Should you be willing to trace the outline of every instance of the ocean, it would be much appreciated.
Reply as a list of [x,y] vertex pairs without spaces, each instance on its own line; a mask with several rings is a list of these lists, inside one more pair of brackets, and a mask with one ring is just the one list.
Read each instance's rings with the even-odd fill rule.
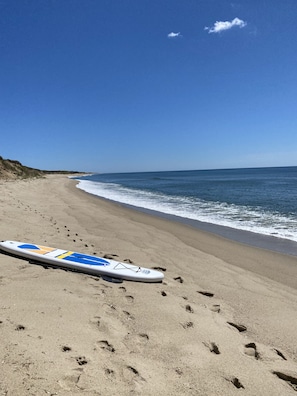
[[179,171],[144,172],[130,173],[95,174],[77,178],[79,182],[78,187],[86,192],[145,211],[152,211],[160,216],[172,218],[195,227],[244,243],[297,256],[297,167],[263,168]]

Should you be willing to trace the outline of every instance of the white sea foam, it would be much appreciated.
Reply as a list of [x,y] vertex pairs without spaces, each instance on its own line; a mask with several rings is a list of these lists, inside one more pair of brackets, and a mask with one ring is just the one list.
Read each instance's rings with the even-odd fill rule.
[[296,218],[289,218],[278,213],[265,212],[260,208],[255,208],[218,202],[212,202],[194,198],[175,196],[170,196],[164,194],[126,188],[116,184],[95,182],[84,180],[80,180],[77,187],[89,193],[108,199],[125,204],[156,211],[185,218],[228,227],[276,237],[292,240],[297,242],[297,222]]

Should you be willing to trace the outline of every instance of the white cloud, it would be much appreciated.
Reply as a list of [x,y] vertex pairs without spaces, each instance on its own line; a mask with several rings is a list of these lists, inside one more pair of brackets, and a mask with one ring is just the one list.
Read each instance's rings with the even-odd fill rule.
[[208,33],[220,33],[221,31],[228,30],[236,26],[240,27],[241,28],[245,27],[247,24],[246,22],[236,17],[231,21],[216,21],[212,27],[206,27],[203,29],[208,30]]
[[179,33],[181,32],[176,33],[172,32],[168,34],[167,37],[170,38],[182,37],[183,36]]

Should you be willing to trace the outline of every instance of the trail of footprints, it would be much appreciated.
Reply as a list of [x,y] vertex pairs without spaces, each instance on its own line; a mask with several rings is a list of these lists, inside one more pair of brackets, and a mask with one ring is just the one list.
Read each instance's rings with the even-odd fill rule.
[[[89,254],[97,255],[97,252],[94,251],[94,245],[88,241],[84,240],[77,232],[73,232],[69,226],[64,224],[62,225],[52,216],[46,216],[43,212],[39,211],[24,203],[18,200],[15,206],[19,209],[31,212],[30,217],[33,214],[40,217],[44,220],[51,225],[54,230],[52,235],[58,234],[62,234],[72,243],[79,244],[80,248],[86,248],[89,250]],[[118,257],[118,255],[113,253],[105,253],[101,252],[99,253],[103,258],[116,260]],[[122,260],[123,262],[130,263],[134,262],[128,258]],[[48,237],[48,233],[43,235],[45,236],[43,243],[47,244],[48,242],[46,238]]]
[[[137,368],[131,365],[127,362],[123,363],[119,354],[119,362],[124,364],[124,369],[126,373],[126,377],[135,381],[146,381]],[[96,348],[103,353],[117,355],[117,349],[115,345],[107,339],[103,338],[97,341]],[[252,358],[261,361],[261,355],[255,342],[250,342],[243,345],[243,352],[248,358]],[[293,376],[289,373],[277,371],[272,371],[272,374],[292,387],[297,392],[297,378]],[[135,320],[134,316],[129,312],[124,309],[121,313],[113,305],[109,304],[105,312],[110,314],[117,315],[119,320]],[[135,344],[136,338],[142,343],[150,343],[149,335],[145,333],[135,334],[133,331],[123,338],[129,343],[129,340]],[[216,342],[212,341],[208,343],[205,341],[204,346],[215,356],[224,353]],[[244,389],[247,387],[239,377],[232,376],[224,378],[237,389]],[[115,367],[103,367],[104,372],[107,377],[112,377],[117,374],[117,370],[124,370],[114,363]],[[226,322],[230,329],[234,329],[241,333],[247,332],[247,328],[244,325],[231,322]],[[125,286],[120,286],[119,289],[124,294],[128,305],[134,303],[134,297],[128,294]],[[194,326],[194,320],[190,320],[181,324],[182,328],[189,332]],[[214,298],[214,293],[208,291],[200,290],[196,292],[202,296],[209,299]],[[88,359],[83,355],[75,358],[78,365],[83,366],[87,365]],[[183,307],[190,316],[195,316],[195,311],[193,307],[187,303]],[[277,357],[283,360],[287,360],[283,353],[277,349],[272,349]],[[215,313],[220,313],[220,304],[213,304],[209,309]],[[94,322],[100,330],[101,324],[100,317],[95,317]],[[183,375],[183,369],[179,367],[174,370],[179,376]],[[66,352],[72,351],[70,346],[63,346],[61,351]],[[173,279],[181,284],[185,281],[179,277]],[[168,295],[166,291],[162,290],[160,294],[163,298]],[[181,297],[186,301],[188,300],[186,296]]]
[[[77,232],[72,232],[68,226],[64,224],[64,225],[59,224],[59,221],[54,218],[53,216],[49,216],[45,215],[42,211],[36,209],[28,204],[16,199],[13,195],[12,198],[15,203],[10,204],[17,209],[26,212],[30,212],[30,217],[28,220],[30,224],[35,222],[36,218],[35,216],[39,217],[51,225],[54,231],[52,235],[59,234],[63,234],[73,243],[79,243],[85,247],[90,249],[94,248],[94,245],[89,243],[81,238]],[[48,233],[44,235],[44,241],[45,245],[47,242]],[[96,254],[96,251],[89,254]],[[114,257],[117,255],[109,255]]]
[[[289,385],[297,392],[297,377],[291,375],[291,373],[288,373],[276,371],[272,371],[272,374],[276,376],[280,379],[284,381]],[[244,354],[256,360],[261,360],[261,355],[258,350],[256,343],[252,342],[244,344],[243,350]],[[219,355],[222,353],[220,350],[218,345],[214,342],[206,343],[205,341],[204,346],[209,349],[209,351],[215,355]],[[227,321],[227,324],[232,328],[236,329],[238,332],[243,333],[247,331],[247,327],[245,325]],[[234,385],[238,389],[244,389],[245,387],[238,377],[224,378]],[[209,291],[202,290],[198,290],[197,293],[205,297],[210,298],[214,297],[214,293]],[[287,359],[282,352],[275,348],[273,348],[273,352],[280,358],[283,360],[287,360]],[[219,304],[213,304],[209,309],[214,312],[219,314],[221,309]],[[193,321],[189,321],[181,324],[184,329],[189,329],[194,327]],[[190,304],[186,304],[184,308],[189,314],[194,314],[194,310]],[[178,275],[177,277],[173,278],[176,282],[180,283],[184,283],[184,279]],[[164,290],[160,292],[163,297],[167,296],[167,292]],[[180,375],[182,375],[182,371],[179,367],[177,370]],[[187,297],[183,296],[183,300],[187,300]]]
[[[34,213],[50,223],[55,230],[55,233],[62,233],[73,243],[83,244],[85,248],[89,248],[90,251],[95,246],[87,241],[84,241],[77,232],[73,233],[68,225],[58,225],[58,221],[51,217],[47,218],[44,214],[35,210]],[[103,339],[98,341],[97,345],[103,352],[110,353],[115,353],[116,349],[108,340]],[[144,380],[137,369],[131,365],[127,364],[126,369],[127,373],[138,379]],[[78,366],[82,367],[88,365],[88,359],[83,355],[81,356],[76,356],[75,360]],[[123,317],[129,321],[136,319],[129,311],[123,309]],[[117,259],[118,255],[113,253],[107,253],[105,254],[100,252],[100,254],[103,258],[110,259]],[[135,298],[131,295],[125,294],[125,299],[128,304],[133,304]],[[65,353],[71,353],[72,349],[70,346],[65,345],[60,349]],[[111,314],[115,313],[116,309],[113,305],[109,304],[106,311]],[[137,336],[143,340],[149,340],[148,334],[142,333]],[[107,367],[104,372],[108,375],[114,374],[115,370]],[[96,326],[100,328],[100,318],[95,318]],[[25,206],[25,211],[33,211],[33,209],[28,205]],[[122,261],[129,263],[134,263],[129,259],[123,259]],[[119,289],[126,293],[126,287],[119,287]],[[22,330],[25,329],[20,324],[16,330]],[[24,206],[24,204],[18,201],[18,207]],[[158,267],[159,270],[166,271],[165,268]],[[90,254],[96,255],[96,252],[91,251]],[[104,289],[101,289],[101,293],[104,294]],[[48,240],[44,239],[44,243],[46,244]],[[77,383],[78,379],[73,382]],[[98,281],[100,278],[96,278]]]
[[[85,248],[88,248],[90,254],[96,255],[98,253],[94,251],[94,245],[85,240],[76,232],[72,232],[70,227],[64,224],[62,225],[52,216],[46,216],[45,214],[18,200],[14,204],[15,208],[24,212],[30,212],[30,218],[33,224],[37,217],[39,217],[51,225],[53,229],[53,234],[63,234],[72,243],[76,243]],[[127,363],[124,367],[126,377],[136,381],[145,381],[137,369],[132,365]],[[62,387],[69,389],[76,386],[79,380],[81,374],[66,376],[59,381]],[[104,353],[116,353],[116,348],[108,340],[104,339],[98,341],[96,347]],[[85,355],[72,356],[74,361],[82,372],[89,363],[89,359]],[[122,314],[126,321],[132,321],[136,318],[127,310],[123,310]],[[100,252],[100,256],[107,259],[117,259],[118,255],[113,253],[105,253]],[[61,346],[61,353],[73,354],[72,346],[66,345]],[[131,295],[125,294],[125,299],[128,304],[133,304],[135,298]],[[115,369],[111,368],[105,368],[104,371],[107,376],[111,376],[115,374]],[[142,340],[149,341],[149,336],[144,333],[140,333],[137,337]],[[15,331],[24,331],[27,329],[21,324],[15,325]],[[109,304],[108,307],[110,314],[114,314],[117,310],[114,306]],[[100,327],[100,318],[95,318],[96,326]],[[44,244],[48,244],[47,235],[44,235]],[[121,260],[124,262],[133,263],[129,258]],[[126,287],[120,287],[119,289],[126,293]],[[3,326],[3,320],[0,320],[0,325]],[[103,288],[100,293],[104,293]],[[43,267],[46,269],[49,267],[45,266]],[[96,280],[100,280],[99,276]],[[165,269],[160,269],[161,270],[167,271]]]
[[[91,250],[94,246],[81,238],[78,233],[72,233],[70,229],[67,225],[59,226],[57,221],[53,217],[49,217],[18,200],[14,205],[18,209],[31,212],[39,216],[44,220],[50,222],[56,233],[65,233],[65,236],[74,243],[78,243],[83,244],[85,248],[89,248]],[[272,371],[272,374],[292,387],[297,392],[297,378],[288,373],[276,371]],[[257,360],[261,360],[261,356],[255,343],[251,342],[244,345],[243,350],[246,355]],[[103,351],[107,353],[115,353],[117,349],[107,340],[99,340],[97,346]],[[125,369],[127,374],[143,381],[145,381],[136,368],[128,364]],[[209,349],[209,351],[215,355],[219,355],[222,353],[218,345],[214,342],[204,343],[205,347]],[[242,334],[247,331],[246,325],[230,322],[226,322],[230,327],[235,329]],[[245,387],[238,377],[224,378],[231,383],[238,389],[244,389]],[[88,359],[84,356],[77,356],[75,359],[78,366],[82,367],[88,364]],[[207,298],[214,298],[214,293],[200,289],[197,293]],[[190,320],[181,324],[183,329],[188,330],[194,327],[194,322]],[[122,313],[126,320],[134,320],[135,318],[129,311],[123,310]],[[215,313],[220,313],[221,308],[219,304],[213,304],[209,309]],[[276,356],[286,361],[287,359],[282,352],[275,348],[274,351]],[[111,368],[104,368],[106,376],[114,376],[115,370]],[[184,308],[189,314],[194,315],[194,310],[190,304],[186,304]],[[103,257],[109,259],[115,259],[118,257],[115,253],[102,254]],[[62,353],[70,353],[73,349],[66,345],[61,347]],[[130,295],[124,295],[128,304],[133,304],[135,298]],[[180,284],[184,284],[184,280],[181,276],[177,276],[172,279]],[[149,335],[142,333],[137,336],[149,342]],[[26,327],[20,324],[15,327],[15,331],[24,331]],[[167,268],[161,267],[152,267],[154,269],[165,272]],[[163,290],[160,293],[162,297],[167,297],[167,291]],[[176,373],[181,376],[183,372],[181,368],[177,368]],[[100,322],[98,318],[94,320],[99,328]],[[125,259],[124,262],[132,263],[131,259]],[[125,287],[118,288],[125,293],[126,291]],[[109,309],[113,311],[114,307],[110,304]],[[0,320],[1,326],[4,322]],[[96,252],[89,253],[96,255]],[[46,238],[43,243],[47,243]],[[183,297],[186,301],[188,297]]]
[[[122,340],[117,340],[118,346],[105,337],[109,326],[109,319],[112,315],[112,320],[119,319],[119,327],[127,325],[130,321],[134,321],[135,317],[127,310],[120,310],[113,304],[106,302],[101,304],[100,312],[100,316],[95,316],[91,323],[98,331],[98,335],[105,334],[102,338],[98,336],[98,340],[95,342],[94,349],[98,353],[102,362],[102,354],[106,354],[108,365],[103,364],[102,370],[107,378],[113,378],[120,371],[128,381],[133,382],[141,383],[146,381],[139,371],[134,365],[124,361],[121,355],[121,349],[125,347],[129,349],[129,343],[135,346],[138,342],[143,345],[149,342],[149,335],[145,333],[135,334],[132,329]],[[72,346],[65,345],[61,347],[62,353],[73,354],[72,358],[79,367],[80,373],[83,373],[90,361],[86,356],[82,355],[76,356],[72,350]],[[66,387],[70,389],[78,383],[80,376],[68,375],[59,381],[62,387]],[[131,305],[134,301],[134,297],[128,293],[125,286],[119,286],[118,291],[123,293],[127,306]],[[109,291],[113,292],[114,289],[110,286],[100,282],[100,287],[105,295]],[[110,359],[114,355],[116,359]]]

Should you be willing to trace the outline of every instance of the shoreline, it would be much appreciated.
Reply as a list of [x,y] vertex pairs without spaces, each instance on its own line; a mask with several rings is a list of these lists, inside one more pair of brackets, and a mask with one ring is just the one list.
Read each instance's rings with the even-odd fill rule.
[[[297,242],[287,239],[267,235],[220,225],[212,223],[208,223],[197,220],[194,220],[149,209],[139,207],[111,200],[98,196],[99,199],[102,199],[112,203],[118,204],[131,209],[137,211],[150,215],[166,219],[169,221],[186,225],[198,230],[206,232],[213,235],[220,236],[231,241],[240,243],[249,246],[267,250],[283,254],[297,257]],[[87,193],[93,195],[93,194],[86,192]]]
[[[217,232],[213,232],[213,229],[217,229],[216,225],[208,227],[207,222],[205,229],[197,227],[196,221],[184,221],[184,219],[178,217],[140,208],[103,198],[80,189],[73,185],[69,191],[76,194],[77,190],[80,194],[85,195],[99,204],[104,205],[112,210],[116,208],[120,215],[126,214],[129,218],[149,225],[153,224],[157,224],[158,229],[170,232],[191,246],[196,248],[206,253],[222,259],[233,265],[256,273],[297,289],[297,256],[263,247],[261,244],[262,237],[259,242],[260,246],[255,246],[233,239],[229,236],[227,227],[220,226],[223,230],[221,234]],[[269,266],[258,266],[257,253],[261,253],[265,258],[265,262],[271,262],[273,263],[282,262],[284,267],[282,273],[271,272]],[[239,261],[238,258],[244,256],[245,261]],[[247,231],[241,231],[245,234],[253,234]],[[263,236],[263,241],[271,238]],[[271,242],[268,241],[267,245],[271,246]],[[256,239],[258,234],[253,237]],[[296,243],[292,242],[294,247]],[[233,237],[237,230],[234,231]],[[229,254],[232,250],[233,254]]]
[[145,213],[179,223],[185,224],[202,231],[205,231],[212,234],[221,236],[227,239],[247,245],[277,252],[297,257],[297,241],[287,238],[282,238],[277,236],[258,233],[238,228],[234,228],[229,226],[201,221],[162,212],[159,211],[117,201],[94,194],[79,187],[78,186],[82,180],[80,179],[75,179],[77,182],[77,188],[89,194],[112,203],[118,204],[124,207],[140,212]]
[[297,261],[296,257],[247,246],[184,224],[137,211],[99,198],[77,188],[74,181],[63,176],[48,176],[42,179],[0,183],[0,239],[30,242],[99,256],[112,255],[122,262],[126,259],[148,268],[158,267],[165,275],[163,283],[147,284],[136,282],[111,283],[95,276],[46,267],[0,253],[0,330],[3,341],[0,346],[1,361],[0,392],[9,396],[48,393],[62,396],[130,394],[152,396],[159,393],[167,396],[190,395],[238,396],[238,392],[244,392],[245,396],[264,395],[275,396],[296,394],[297,372],[297,351],[295,347],[297,320]]

